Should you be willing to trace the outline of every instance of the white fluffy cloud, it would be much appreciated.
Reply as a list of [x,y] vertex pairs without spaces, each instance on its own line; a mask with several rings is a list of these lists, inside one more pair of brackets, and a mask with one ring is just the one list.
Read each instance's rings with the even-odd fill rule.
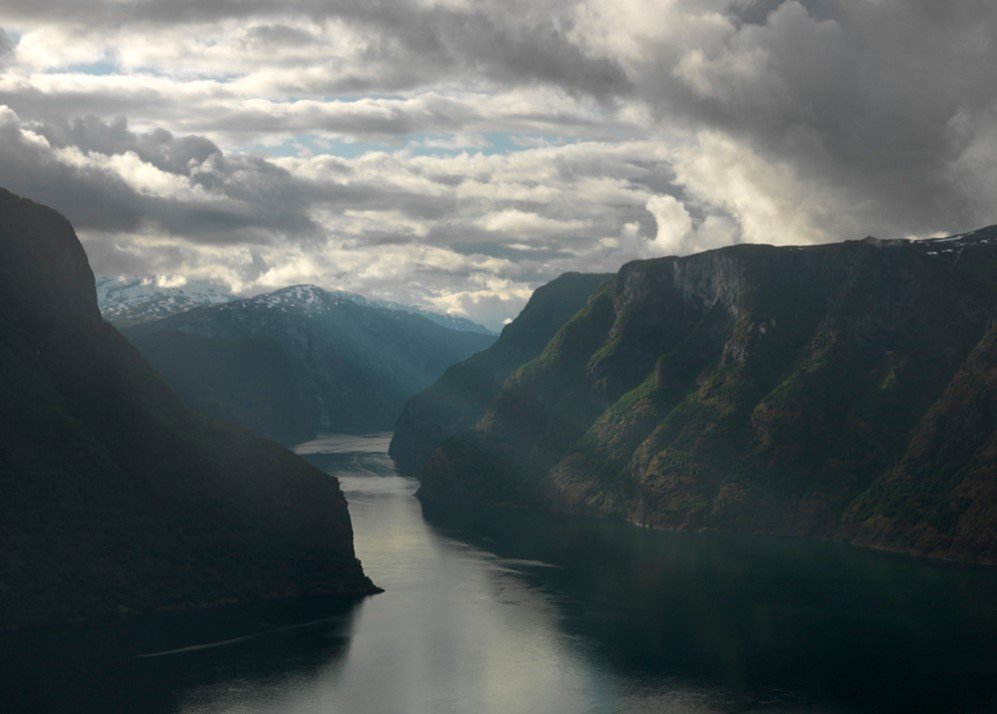
[[683,254],[687,252],[685,244],[686,239],[692,232],[692,222],[688,213],[682,204],[671,195],[654,195],[647,201],[646,208],[654,218],[656,225],[656,234],[654,240],[648,242],[646,253],[656,250],[663,254]]
[[702,250],[737,242],[806,243],[872,235],[924,235],[993,223],[997,197],[997,7],[981,0],[882,0],[860,3],[830,0],[336,0],[173,3],[162,0],[0,2],[0,185],[59,208],[79,227],[96,270],[214,279],[248,292],[304,281],[455,311],[495,325],[514,314],[535,286],[564,270],[613,270],[628,259]]

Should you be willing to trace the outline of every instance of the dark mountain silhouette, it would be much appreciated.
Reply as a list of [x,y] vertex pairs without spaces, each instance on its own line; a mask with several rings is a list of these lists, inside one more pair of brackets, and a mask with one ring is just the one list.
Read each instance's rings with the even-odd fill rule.
[[188,411],[124,338],[98,312],[93,275],[71,225],[55,211],[0,190],[0,455],[0,627],[232,602],[315,594],[360,594],[375,591],[354,554],[351,525],[344,498],[336,482],[278,445]]

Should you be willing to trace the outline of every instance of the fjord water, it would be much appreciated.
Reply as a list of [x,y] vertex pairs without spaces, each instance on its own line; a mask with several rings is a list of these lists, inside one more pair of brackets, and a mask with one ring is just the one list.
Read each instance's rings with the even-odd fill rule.
[[387,435],[367,437],[330,436],[299,446],[298,452],[339,477],[350,504],[358,552],[370,577],[387,592],[352,604],[332,601],[234,608],[22,633],[0,637],[0,669],[8,710],[233,712],[992,711],[997,707],[997,574],[832,545],[788,540],[659,533],[629,526],[505,511],[469,511],[448,515],[425,513],[413,495],[418,484],[397,474],[386,454]]

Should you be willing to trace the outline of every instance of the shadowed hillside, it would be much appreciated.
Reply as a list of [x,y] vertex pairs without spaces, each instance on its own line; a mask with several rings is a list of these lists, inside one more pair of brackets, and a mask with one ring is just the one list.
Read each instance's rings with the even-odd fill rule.
[[496,337],[476,331],[449,329],[423,316],[399,309],[358,301],[358,297],[330,292],[304,284],[243,300],[199,308],[160,320],[126,328],[125,333],[187,406],[210,416],[245,426],[258,434],[287,443],[304,441],[321,432],[361,432],[390,430],[406,399],[438,378],[449,366],[491,345]]
[[0,190],[0,456],[0,627],[58,620],[103,617],[123,613],[315,594],[360,594],[375,591],[354,555],[350,517],[338,483],[277,445],[187,411],[124,338],[99,315],[91,269],[69,222],[52,210]]

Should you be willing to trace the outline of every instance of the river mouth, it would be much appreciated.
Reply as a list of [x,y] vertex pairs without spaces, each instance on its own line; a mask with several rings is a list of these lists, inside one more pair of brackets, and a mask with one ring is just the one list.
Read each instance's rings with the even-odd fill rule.
[[353,517],[357,551],[369,576],[386,592],[363,600],[273,604],[6,635],[0,641],[6,710],[194,712],[518,712],[997,711],[997,573],[947,566],[836,545],[788,540],[669,534],[617,524],[505,511],[424,512],[414,494],[418,483],[398,475],[385,451],[388,435],[328,436],[298,447],[299,453],[339,478]]

